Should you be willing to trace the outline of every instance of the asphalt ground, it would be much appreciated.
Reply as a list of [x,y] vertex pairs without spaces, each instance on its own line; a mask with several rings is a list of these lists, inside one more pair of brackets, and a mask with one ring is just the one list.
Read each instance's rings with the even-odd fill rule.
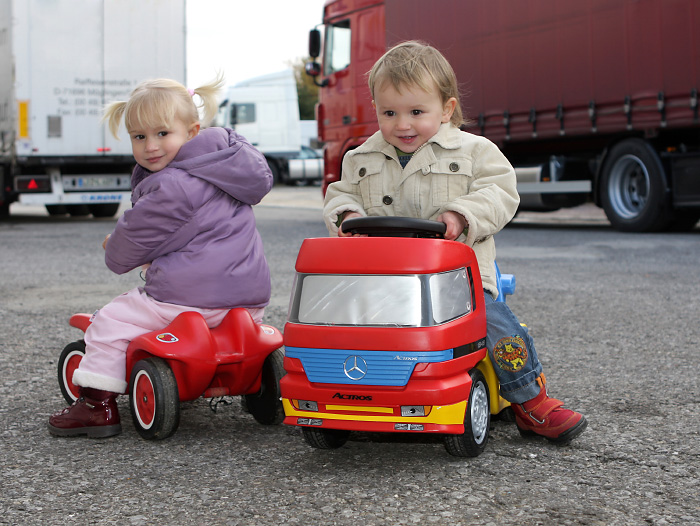
[[[71,313],[92,311],[140,282],[136,272],[116,277],[104,267],[101,243],[115,221],[73,218],[55,219],[13,210],[13,217],[0,223],[0,330],[4,352],[0,353],[0,524],[17,525],[203,525],[427,525],[700,525],[699,387],[697,368],[700,302],[700,229],[687,234],[623,234],[612,230],[596,208],[583,207],[550,215],[520,216],[497,237],[499,266],[517,277],[517,291],[508,304],[530,328],[549,382],[551,394],[588,417],[588,430],[569,446],[559,447],[542,440],[524,440],[510,422],[493,422],[486,451],[474,459],[450,457],[437,436],[356,434],[338,451],[310,449],[295,427],[258,425],[241,407],[238,398],[223,401],[213,413],[206,399],[182,404],[180,428],[166,441],[143,441],[132,426],[127,396],[118,399],[124,433],[106,440],[52,438],[45,428],[49,414],[65,406],[56,382],[56,361],[63,346],[81,335],[66,323]],[[296,253],[303,238],[326,235],[319,213],[319,188],[277,188],[255,212],[273,274],[273,297],[265,322],[284,327]]]

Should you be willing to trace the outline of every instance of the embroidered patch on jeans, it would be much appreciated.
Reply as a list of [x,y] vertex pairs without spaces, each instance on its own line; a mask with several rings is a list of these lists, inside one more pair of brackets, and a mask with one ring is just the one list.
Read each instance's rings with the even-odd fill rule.
[[516,372],[523,368],[528,358],[528,353],[523,339],[517,336],[503,338],[498,341],[494,348],[494,356],[498,367],[505,371]]

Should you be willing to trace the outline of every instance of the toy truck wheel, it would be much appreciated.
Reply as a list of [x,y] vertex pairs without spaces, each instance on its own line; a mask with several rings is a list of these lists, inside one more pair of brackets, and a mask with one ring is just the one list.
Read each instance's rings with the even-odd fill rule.
[[286,373],[283,367],[284,352],[280,349],[275,349],[266,359],[263,365],[261,386],[259,392],[254,394],[244,396],[243,399],[248,412],[252,414],[256,421],[264,425],[273,425],[280,424],[284,418],[284,411],[281,399],[281,395],[279,383],[281,379]]
[[445,435],[444,440],[446,449],[449,454],[460,457],[476,457],[484,450],[487,443],[490,423],[489,389],[483,374],[477,369],[473,369],[470,373],[472,384],[464,423],[465,431],[460,435]]
[[302,430],[304,438],[310,446],[319,449],[336,449],[344,445],[347,441],[350,432],[346,430],[340,430],[322,429],[310,427],[303,427]]
[[179,395],[175,376],[169,366],[163,359],[152,357],[138,361],[132,369],[129,387],[131,413],[134,425],[137,431],[145,440],[158,440],[167,438],[175,432],[179,424]]
[[83,340],[79,340],[71,343],[66,346],[61,353],[58,362],[57,370],[59,387],[64,398],[71,405],[79,396],[79,387],[72,382],[73,373],[78,367],[80,362],[85,354],[85,344]]

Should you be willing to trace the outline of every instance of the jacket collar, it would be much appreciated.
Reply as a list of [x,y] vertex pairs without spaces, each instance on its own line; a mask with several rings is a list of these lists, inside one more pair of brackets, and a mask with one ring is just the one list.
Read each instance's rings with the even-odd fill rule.
[[[398,184],[400,184],[413,173],[420,171],[424,173],[430,172],[430,166],[437,162],[437,158],[434,149],[430,146],[434,144],[445,150],[451,150],[459,148],[461,144],[460,135],[454,132],[459,130],[450,123],[443,123],[436,134],[423,145],[416,150],[403,172],[402,176]],[[378,152],[394,160],[399,163],[395,148],[383,138],[379,130],[355,151],[359,153],[369,153]]]

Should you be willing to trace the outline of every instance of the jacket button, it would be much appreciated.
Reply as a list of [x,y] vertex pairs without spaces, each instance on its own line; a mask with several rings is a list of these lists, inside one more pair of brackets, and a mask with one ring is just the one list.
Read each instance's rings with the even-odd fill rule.
[[391,196],[387,195],[386,194],[383,198],[383,202],[385,205],[389,205],[392,204],[393,200]]
[[449,169],[453,172],[457,172],[459,169],[459,164],[455,162],[453,162],[449,165]]
[[364,177],[366,174],[366,170],[365,168],[361,168],[359,171],[359,175],[360,177]]

